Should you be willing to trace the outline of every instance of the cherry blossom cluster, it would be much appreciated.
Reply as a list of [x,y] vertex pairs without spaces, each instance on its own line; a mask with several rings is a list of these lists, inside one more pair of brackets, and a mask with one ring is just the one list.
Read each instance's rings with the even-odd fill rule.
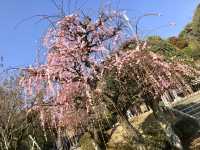
[[164,92],[170,89],[179,89],[187,93],[187,92],[191,92],[191,88],[189,87],[187,81],[184,79],[188,77],[191,78],[195,78],[199,76],[200,72],[189,66],[181,63],[182,62],[168,62],[164,57],[152,52],[148,51],[144,49],[139,49],[141,50],[130,50],[126,52],[123,52],[119,53],[113,57],[105,63],[105,71],[110,71],[116,68],[116,69],[118,73],[118,79],[127,78],[133,80],[137,83],[137,87],[135,88],[139,88],[141,91],[150,93],[154,96],[155,100],[156,98],[160,98]]
[[92,109],[92,101],[91,90],[94,89],[97,81],[97,76],[100,71],[100,67],[97,61],[99,60],[92,59],[92,55],[96,54],[102,57],[101,55],[111,50],[109,45],[116,42],[119,38],[123,27],[123,21],[119,22],[120,18],[122,19],[119,13],[114,12],[109,14],[101,13],[96,21],[94,21],[88,16],[81,17],[77,14],[71,14],[60,19],[55,26],[49,29],[44,39],[44,44],[47,48],[47,55],[45,64],[35,67],[30,67],[23,70],[24,74],[20,84],[25,87],[30,95],[33,95],[43,91],[45,96],[42,104],[37,102],[34,103],[34,108],[41,112],[41,119],[44,124],[50,120],[53,126],[72,126],[76,127],[84,124],[88,122],[88,116]]

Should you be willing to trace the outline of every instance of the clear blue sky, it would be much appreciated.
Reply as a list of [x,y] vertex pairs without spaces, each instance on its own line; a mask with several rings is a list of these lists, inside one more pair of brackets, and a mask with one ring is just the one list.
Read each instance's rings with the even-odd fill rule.
[[[35,50],[40,46],[39,42],[42,35],[48,27],[47,22],[43,21],[43,22],[37,24],[35,23],[39,18],[26,21],[15,29],[14,28],[16,24],[25,18],[35,15],[41,14],[56,15],[58,12],[51,0],[2,0],[0,3],[0,56],[4,56],[4,62],[6,67],[11,66],[22,66],[30,64],[33,64],[35,56]],[[168,27],[152,32],[152,34],[162,35],[160,36],[166,37],[178,34],[182,29],[192,18],[193,13],[197,5],[200,1],[198,0],[112,0],[113,7],[119,8],[127,10],[129,17],[132,18],[136,17],[148,12],[157,12],[162,14],[164,16],[158,17],[150,17],[142,20],[141,24],[141,28],[145,29],[149,29],[154,28],[165,25],[172,21],[178,24],[174,27]],[[77,8],[81,6],[88,14],[93,14],[95,10],[99,7],[101,3],[100,0],[71,0],[71,4],[72,3],[76,1],[78,2]],[[75,7],[75,4],[72,4],[71,9]],[[69,10],[66,4],[66,10]],[[103,1],[107,3],[107,0]],[[84,1],[86,2],[84,5]]]

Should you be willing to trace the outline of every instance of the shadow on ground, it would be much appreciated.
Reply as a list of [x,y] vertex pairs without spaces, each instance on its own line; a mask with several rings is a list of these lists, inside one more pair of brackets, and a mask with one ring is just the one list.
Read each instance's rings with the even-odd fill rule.
[[[175,114],[175,115],[177,119],[175,123],[173,123],[173,127],[175,132],[180,138],[183,144],[185,150],[199,150],[200,148],[200,123],[197,119],[190,117],[189,116],[176,113]],[[192,102],[191,103],[181,104],[180,104],[174,108],[180,110],[183,112],[190,115],[197,114],[195,117],[197,117],[199,111],[200,113],[200,104]],[[191,107],[194,106],[196,107]],[[199,115],[200,117],[200,114]]]

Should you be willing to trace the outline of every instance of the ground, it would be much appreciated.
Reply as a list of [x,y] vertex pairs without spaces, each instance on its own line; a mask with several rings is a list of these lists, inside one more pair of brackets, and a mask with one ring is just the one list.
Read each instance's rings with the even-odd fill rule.
[[[144,136],[146,147],[147,145],[149,149],[160,150],[165,149],[166,144],[166,140],[164,132],[159,124],[155,119],[152,113],[153,112],[147,112],[137,117],[132,118],[130,121],[134,127],[136,127]],[[117,149],[124,150],[129,150],[133,149],[134,150],[134,147],[131,146],[131,143],[126,136],[126,132],[119,124],[119,127],[118,125],[113,133],[112,132],[111,138],[108,143],[106,147],[110,150],[119,150]],[[111,129],[113,130],[108,131],[109,135],[114,129]]]

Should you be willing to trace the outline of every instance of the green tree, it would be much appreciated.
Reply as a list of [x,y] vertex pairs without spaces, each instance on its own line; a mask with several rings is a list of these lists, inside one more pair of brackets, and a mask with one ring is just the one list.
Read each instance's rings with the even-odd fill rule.
[[188,23],[185,27],[179,34],[178,38],[186,39],[187,41],[190,40],[191,40],[192,30],[192,22],[190,23]]
[[184,53],[195,60],[195,61],[199,59],[200,57],[200,5],[198,5],[195,12],[191,23],[188,24],[185,28],[180,34],[179,37],[189,41],[189,46],[184,48]]
[[193,38],[199,42],[200,40],[200,5],[198,5],[196,9],[195,13],[193,17],[192,24],[192,32]]
[[166,40],[161,39],[159,36],[152,36],[148,38],[148,41],[147,39],[149,46],[150,44],[149,50],[156,53],[163,55],[168,59],[172,59],[172,58],[174,59],[175,57],[182,58],[183,58],[182,54],[181,53],[176,46],[172,44]]
[[173,36],[173,37],[168,38],[168,42],[174,46],[175,46],[179,49],[181,50],[189,46],[187,45],[189,44],[187,40],[185,38],[181,38]]

